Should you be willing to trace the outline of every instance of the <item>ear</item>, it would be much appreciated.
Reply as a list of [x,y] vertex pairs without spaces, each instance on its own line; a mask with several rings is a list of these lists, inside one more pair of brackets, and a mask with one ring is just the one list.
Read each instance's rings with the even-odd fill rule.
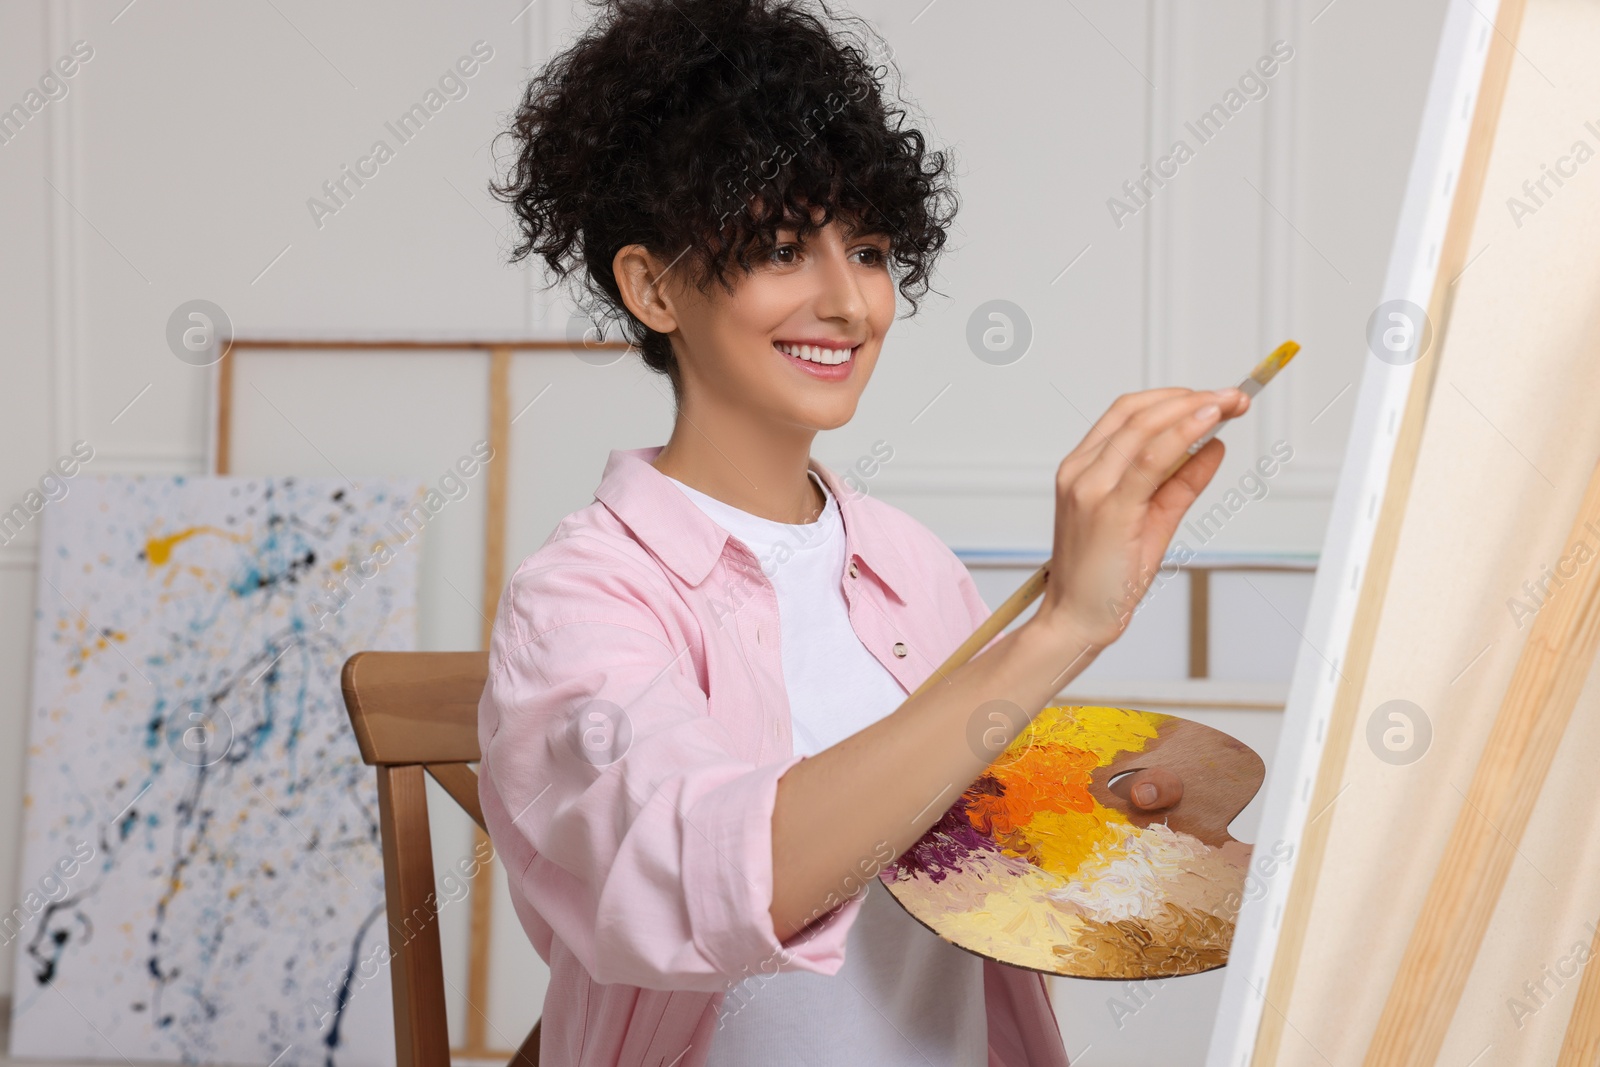
[[669,267],[641,244],[630,244],[619,249],[613,260],[613,272],[624,303],[636,319],[657,333],[668,334],[676,330],[678,325],[674,301],[677,289],[664,283]]

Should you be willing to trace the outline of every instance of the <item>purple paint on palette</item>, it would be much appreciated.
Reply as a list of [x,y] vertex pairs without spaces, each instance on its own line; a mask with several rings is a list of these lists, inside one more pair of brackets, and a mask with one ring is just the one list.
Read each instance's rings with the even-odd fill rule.
[[[964,862],[971,853],[982,851],[999,852],[995,844],[976,829],[971,822],[967,797],[964,793],[937,823],[889,868],[894,877],[922,873],[935,883],[942,882],[948,873],[962,873]],[[1003,794],[1003,785],[991,776],[985,774],[973,787],[973,792]]]

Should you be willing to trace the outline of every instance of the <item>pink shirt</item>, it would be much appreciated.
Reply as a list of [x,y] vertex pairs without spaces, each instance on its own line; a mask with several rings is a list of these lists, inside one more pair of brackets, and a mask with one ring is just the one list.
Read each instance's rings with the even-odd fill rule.
[[[551,975],[543,1016],[541,1063],[545,1067],[700,1067],[710,1049],[726,993],[749,976],[789,969],[836,974],[862,895],[855,896],[781,944],[768,914],[772,894],[771,821],[778,779],[795,763],[780,649],[776,595],[759,562],[650,464],[658,447],[611,451],[594,503],[563,518],[542,547],[519,565],[499,603],[491,640],[490,675],[479,708],[481,798],[490,834],[508,873],[514,909]],[[909,694],[990,614],[964,565],[931,531],[902,511],[852,489],[814,459],[810,463],[840,503],[848,565],[841,579],[852,625],[862,642]],[[1067,1061],[1043,975],[984,961],[990,1067],[1065,1067]]]

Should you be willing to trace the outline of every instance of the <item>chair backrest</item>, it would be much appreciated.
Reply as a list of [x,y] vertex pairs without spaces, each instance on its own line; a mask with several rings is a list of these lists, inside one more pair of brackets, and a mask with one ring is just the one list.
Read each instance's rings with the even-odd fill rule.
[[[424,772],[432,776],[486,832],[475,772],[467,765],[480,759],[476,720],[478,704],[488,676],[487,652],[360,652],[346,660],[342,673],[343,698],[365,763],[376,768],[398,1067],[450,1067],[443,973]],[[511,1067],[537,1067],[540,1027],[537,1023],[511,1061]]]

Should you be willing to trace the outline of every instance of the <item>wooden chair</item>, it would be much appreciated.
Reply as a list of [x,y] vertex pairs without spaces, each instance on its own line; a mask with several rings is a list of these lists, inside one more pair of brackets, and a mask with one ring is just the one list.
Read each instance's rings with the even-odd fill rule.
[[[475,772],[467,765],[480,759],[476,722],[479,699],[488,678],[487,652],[412,653],[360,652],[346,660],[342,673],[343,698],[365,763],[376,767],[398,1067],[450,1067],[450,1054],[425,779],[426,771],[486,832]],[[509,1067],[537,1067],[540,1027],[537,1023],[512,1059]]]

